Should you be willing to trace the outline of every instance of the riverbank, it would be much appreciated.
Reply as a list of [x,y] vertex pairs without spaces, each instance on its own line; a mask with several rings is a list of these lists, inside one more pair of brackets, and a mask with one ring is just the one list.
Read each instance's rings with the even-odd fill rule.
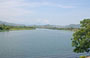
[[[37,28],[12,28],[8,30],[0,30],[0,32],[4,32],[4,31],[15,31],[15,30],[36,30]],[[51,29],[51,28],[48,28],[48,29],[50,29],[50,30],[67,30],[67,31],[76,31],[80,29]],[[41,29],[41,28],[40,28]],[[45,28],[44,28],[45,29]],[[47,29],[47,28],[46,29]]]
[[7,30],[7,29],[0,30],[0,32],[10,31],[21,30],[35,30],[37,28],[11,28]]
[[2,24],[1,26],[0,24],[0,32],[8,31],[15,30],[32,30],[36,29],[36,27],[30,26],[11,26]]
[[31,29],[33,28],[24,29],[26,28],[16,29],[13,28],[9,30],[0,30],[0,32],[10,31],[21,30],[35,30],[37,28]]
[[47,29],[58,30],[67,30],[74,31],[78,31],[80,29],[78,28],[44,28]]
[[11,28],[10,30],[12,31],[13,30],[35,30],[37,28]]

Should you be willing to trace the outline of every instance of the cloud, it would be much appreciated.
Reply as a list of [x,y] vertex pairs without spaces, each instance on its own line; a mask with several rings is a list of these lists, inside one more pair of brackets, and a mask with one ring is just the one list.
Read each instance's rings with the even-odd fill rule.
[[[33,12],[31,10],[27,10],[23,8],[21,8],[23,1],[24,0],[20,1],[22,0],[12,0],[14,1],[10,0],[0,0],[0,20],[7,21],[11,21],[9,20],[14,21],[15,18],[18,17],[27,15],[31,15]],[[19,18],[18,22],[20,20]],[[2,19],[1,20],[1,18],[2,18]],[[12,18],[12,19],[11,20],[11,18]],[[16,18],[16,20],[17,20],[17,19]]]
[[55,3],[49,2],[30,2],[26,3],[22,3],[23,6],[32,8],[45,6],[53,7],[64,8],[76,8],[73,6],[68,6]]
[[56,7],[63,8],[76,8],[73,6],[69,6],[59,5],[60,4],[56,5]]
[[46,24],[50,24],[49,20],[47,19],[45,19],[44,22]]
[[50,21],[47,19],[37,19],[37,24],[50,24]]
[[1,5],[3,6],[0,6],[0,8],[3,7],[7,7],[5,8],[10,7],[20,7],[22,6],[25,7],[23,6],[28,7],[33,7],[31,8],[35,7],[48,6],[50,6],[62,8],[74,8],[74,6],[63,5],[55,3],[49,2],[27,2],[24,0],[0,0],[1,1],[2,1],[0,4]]
[[[22,18],[20,18],[20,17],[23,17],[27,15],[31,15],[34,14],[34,11],[30,10],[31,7],[33,9],[33,8],[39,8],[39,7],[49,6],[49,7],[58,7],[58,8],[73,8],[73,6],[65,6],[65,5],[57,4],[57,3],[52,3],[52,2],[26,2],[25,0],[0,0],[0,20],[3,20],[3,21],[8,21],[8,22],[17,22],[18,21],[18,22],[23,22],[26,21],[26,19],[24,18],[22,19]],[[36,19],[37,22],[42,24],[42,23],[49,24],[50,22],[48,21],[48,19],[40,19],[40,20]],[[31,19],[27,19],[27,21]],[[35,21],[32,19],[32,21]],[[19,17],[19,18],[18,18]],[[30,17],[29,18],[30,18]],[[42,22],[42,23],[41,22]]]

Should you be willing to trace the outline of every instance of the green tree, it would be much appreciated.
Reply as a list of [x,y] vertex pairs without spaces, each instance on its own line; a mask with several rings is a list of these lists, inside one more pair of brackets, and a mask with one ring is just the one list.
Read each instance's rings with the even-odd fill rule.
[[75,46],[74,51],[74,52],[78,53],[89,52],[90,50],[90,19],[84,19],[84,20],[80,22],[81,26],[81,28],[73,34],[72,45],[74,48]]
[[4,25],[6,24],[1,24],[0,26],[0,30],[9,30],[10,28],[11,27]]

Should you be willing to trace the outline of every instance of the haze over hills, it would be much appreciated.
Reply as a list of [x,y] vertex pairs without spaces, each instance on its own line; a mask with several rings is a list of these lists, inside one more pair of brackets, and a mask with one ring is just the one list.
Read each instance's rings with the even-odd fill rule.
[[12,23],[1,21],[0,20],[0,24],[2,24],[10,26],[25,26],[22,24],[18,24]]
[[80,28],[80,24],[72,24],[64,26],[58,25],[34,25],[35,27],[40,28]]
[[[52,25],[46,24],[48,25],[27,25],[30,26],[34,26],[38,28],[80,28],[80,24],[72,24],[64,26],[58,25]],[[18,24],[6,22],[0,21],[0,24],[3,24],[11,26],[24,26],[26,25],[20,24]]]
[[80,28],[80,24],[71,24],[64,27],[65,28]]

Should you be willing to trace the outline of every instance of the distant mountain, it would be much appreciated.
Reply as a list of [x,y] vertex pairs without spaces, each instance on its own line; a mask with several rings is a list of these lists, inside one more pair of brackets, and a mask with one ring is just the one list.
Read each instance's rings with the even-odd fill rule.
[[71,24],[66,26],[64,27],[66,28],[80,28],[80,24]]
[[35,27],[40,28],[80,28],[80,24],[72,24],[64,26],[58,25],[35,25]]
[[21,24],[20,24],[8,23],[9,22],[0,21],[0,24],[3,24],[11,26],[25,26]]
[[[48,25],[31,25],[38,28],[80,28],[80,24],[72,24],[64,26],[58,25],[52,25],[46,24]],[[11,23],[0,21],[0,24],[3,24],[11,26],[26,26],[22,24],[17,24]]]

